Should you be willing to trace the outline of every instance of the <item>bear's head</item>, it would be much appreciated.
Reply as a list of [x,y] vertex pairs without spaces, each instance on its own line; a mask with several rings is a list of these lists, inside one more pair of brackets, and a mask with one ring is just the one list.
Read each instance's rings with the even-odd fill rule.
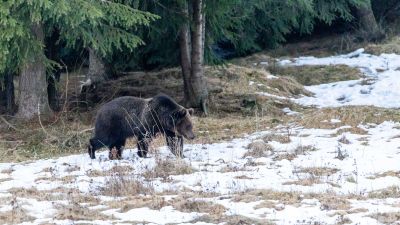
[[194,111],[192,108],[188,109],[184,108],[182,108],[175,112],[174,112],[172,116],[173,120],[173,130],[176,134],[184,137],[191,140],[195,138],[195,135],[193,131],[193,124],[191,118],[192,114],[193,116]]

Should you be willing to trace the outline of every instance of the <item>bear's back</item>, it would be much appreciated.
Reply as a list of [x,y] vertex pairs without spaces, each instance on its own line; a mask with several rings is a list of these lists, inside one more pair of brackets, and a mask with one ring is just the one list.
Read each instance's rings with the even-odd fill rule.
[[133,126],[139,126],[140,124],[139,120],[141,119],[143,110],[146,106],[146,100],[140,98],[129,96],[125,96],[116,98],[109,102],[103,105],[99,110],[96,116],[95,130],[97,134],[106,135],[106,133],[110,132],[114,130],[119,130],[123,133],[130,133],[130,130],[132,130]]

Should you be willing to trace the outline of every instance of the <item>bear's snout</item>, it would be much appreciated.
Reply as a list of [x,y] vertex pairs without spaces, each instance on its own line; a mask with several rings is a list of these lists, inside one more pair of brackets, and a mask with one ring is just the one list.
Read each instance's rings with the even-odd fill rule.
[[187,138],[187,139],[192,140],[196,138],[196,136],[192,133],[188,135]]

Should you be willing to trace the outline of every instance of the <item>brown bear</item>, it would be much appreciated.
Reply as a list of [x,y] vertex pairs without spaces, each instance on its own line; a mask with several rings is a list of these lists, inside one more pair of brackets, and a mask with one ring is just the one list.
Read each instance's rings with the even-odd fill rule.
[[95,124],[94,137],[90,139],[88,150],[90,157],[94,159],[96,150],[102,147],[108,147],[110,151],[109,156],[111,160],[115,156],[120,159],[122,155],[122,151],[127,138],[135,136],[137,139],[138,155],[141,157],[146,157],[148,151],[148,147],[153,137],[160,133],[165,135],[167,144],[173,154],[179,157],[183,157],[183,140],[182,136],[188,139],[194,139],[193,126],[191,119],[193,113],[193,109],[187,109],[177,103],[167,95],[160,94],[152,98],[146,99],[128,96],[117,98],[107,103],[100,108],[97,114]]

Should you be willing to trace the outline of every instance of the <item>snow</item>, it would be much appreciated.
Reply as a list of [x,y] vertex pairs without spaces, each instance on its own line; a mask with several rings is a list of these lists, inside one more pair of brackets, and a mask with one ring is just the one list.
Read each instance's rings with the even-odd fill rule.
[[[226,142],[200,145],[201,144],[186,145],[185,149],[186,161],[196,169],[195,173],[170,176],[170,181],[154,180],[152,184],[157,192],[186,189],[217,194],[223,196],[229,196],[255,189],[307,193],[331,193],[339,195],[355,195],[366,196],[369,192],[400,185],[400,178],[391,176],[373,177],[388,171],[400,171],[399,138],[392,138],[400,134],[397,123],[388,121],[374,126],[364,126],[368,133],[364,135],[348,133],[344,134],[351,144],[342,144],[337,140],[342,136],[334,136],[338,129],[305,129],[301,127],[292,127],[291,143],[270,142],[274,149],[273,154],[262,158],[243,157],[247,150],[245,146],[271,132],[282,135],[287,133],[286,127],[277,128],[273,131],[266,131],[253,134],[247,137]],[[0,183],[0,191],[5,193],[12,188],[36,188],[40,190],[53,190],[58,187],[76,188],[84,194],[97,193],[99,187],[105,185],[105,177],[90,177],[90,171],[106,171],[115,166],[131,166],[136,173],[142,173],[155,165],[154,157],[144,159],[136,157],[135,150],[126,150],[121,161],[113,161],[105,160],[106,152],[100,153],[98,159],[92,160],[85,154],[21,163],[0,164],[2,169],[14,168],[9,180]],[[299,206],[286,205],[278,201],[274,208],[253,208],[261,201],[245,202],[235,202],[230,198],[213,201],[227,207],[227,215],[240,215],[253,218],[274,220],[278,224],[295,224],[302,220],[311,221],[321,221],[331,225],[337,220],[336,216],[328,216],[332,211],[321,211],[319,200],[304,199]],[[168,205],[158,210],[141,207],[124,212],[99,205],[96,209],[107,215],[112,215],[117,221],[143,221],[156,224],[177,223],[187,223],[201,216],[201,213],[194,212],[188,213],[179,211]],[[32,216],[38,219],[50,219],[57,212],[51,202],[26,198],[16,200]],[[305,186],[289,183],[300,179],[307,178],[308,174],[296,172],[301,168],[334,168],[338,171],[330,175],[323,175],[319,178],[323,182]],[[277,156],[292,153],[300,145],[304,146],[311,145],[317,149],[299,155],[291,161],[287,160],[273,160]],[[374,208],[381,212],[391,211],[393,207],[383,208],[394,203],[383,200],[367,204],[378,204]],[[60,181],[64,177],[72,174],[76,177],[74,183],[65,184]],[[348,156],[342,160],[336,158],[338,145]],[[172,157],[167,149],[163,147],[159,149],[162,157]],[[116,199],[98,195],[99,200],[104,203]],[[360,137],[369,140],[369,146],[361,145]],[[231,172],[221,172],[225,167],[237,168]],[[7,205],[1,205],[0,211],[11,210]],[[366,221],[370,219],[355,217],[354,221]],[[250,159],[261,164],[248,165]],[[44,182],[39,179],[44,177],[53,178]],[[360,202],[352,199],[355,208]],[[72,172],[67,168],[80,168]],[[351,176],[357,183],[348,181]],[[238,176],[246,176],[246,179],[239,179]],[[167,200],[174,199],[170,196]],[[364,212],[364,216],[369,214]]]
[[[251,219],[266,220],[279,224],[339,224],[344,217],[350,219],[350,224],[380,224],[370,216],[375,213],[399,212],[400,198],[370,198],[369,193],[400,186],[400,137],[400,122],[386,121],[380,124],[361,124],[357,127],[366,131],[364,135],[347,132],[337,135],[338,130],[350,127],[337,118],[328,118],[320,123],[329,123],[337,127],[330,129],[317,129],[305,128],[294,124],[280,125],[233,140],[208,144],[185,144],[184,154],[186,163],[194,168],[194,173],[171,175],[166,179],[156,178],[152,180],[144,179],[144,172],[153,170],[159,160],[169,159],[175,161],[174,157],[165,146],[159,148],[147,158],[139,158],[136,154],[137,149],[128,149],[124,151],[122,160],[109,161],[107,151],[97,153],[97,159],[91,160],[86,153],[56,158],[18,163],[0,163],[0,214],[13,211],[16,206],[21,207],[33,220],[23,224],[73,224],[77,223],[100,224],[129,224],[133,223],[154,224],[179,224],[212,225],[213,221],[201,221],[202,217],[215,212],[188,212],[180,209],[172,203],[183,193],[196,192],[205,195],[195,199],[222,205],[226,210],[222,213],[226,216],[240,215]],[[322,58],[302,57],[296,59],[280,61],[280,65],[289,66],[343,64],[361,69],[367,78],[373,79],[372,83],[361,85],[362,80],[338,82],[307,87],[316,96],[294,99],[260,92],[259,94],[280,99],[291,100],[304,105],[315,105],[319,107],[337,107],[347,105],[371,105],[390,108],[399,107],[400,83],[396,77],[399,73],[400,56],[392,54],[384,54],[380,56],[368,55],[361,49],[345,55]],[[117,166],[130,168],[134,177],[144,185],[153,188],[155,192],[140,195],[116,197],[102,195],[100,190],[107,185],[107,181],[112,175],[111,169]],[[61,208],[73,204],[74,196],[69,192],[96,199],[94,203],[84,199],[78,204],[102,215],[108,219],[78,220],[60,220],[55,217]],[[264,135],[277,135],[286,136],[290,133],[290,143],[269,142],[273,149],[261,157],[255,157],[249,154],[248,144],[255,142],[264,143]],[[148,197],[155,194],[166,203],[158,208],[132,204],[131,208],[123,210],[123,202],[138,198]],[[272,199],[264,198],[260,195],[254,195],[252,199],[240,201],[234,199],[257,190],[272,193],[294,193],[299,196],[291,202],[282,197]],[[348,209],[332,209],[326,206],[318,196],[324,196],[329,199],[342,198],[348,200]],[[30,194],[30,189],[40,193],[50,193],[55,199],[44,199],[34,192]],[[300,113],[284,107],[283,113],[302,117]],[[312,175],[312,169],[323,171]],[[341,138],[346,138],[349,143],[341,143]],[[24,194],[20,196],[16,194],[19,190]],[[121,201],[121,205],[109,203]],[[261,203],[269,201],[270,206]],[[344,157],[338,157],[339,151]],[[172,190],[173,194],[164,194]]]
[[337,107],[351,105],[368,105],[387,108],[400,108],[400,102],[398,100],[400,97],[400,55],[392,54],[383,54],[379,56],[364,53],[363,48],[356,51],[345,55],[334,56],[322,58],[310,57],[301,57],[293,59],[293,61],[287,60],[283,60],[278,63],[282,66],[324,65],[347,65],[351,67],[359,68],[366,77],[359,80],[346,81],[310,86],[305,88],[315,94],[313,97],[304,97],[292,100],[297,103],[308,106],[329,107]]
[[159,210],[152,210],[148,208],[138,208],[130,210],[125,213],[119,213],[114,211],[116,210],[111,210],[104,213],[107,214],[112,215],[120,219],[127,221],[143,221],[160,224],[188,222],[200,216],[202,214],[191,212],[193,213],[185,213],[174,210],[172,206],[167,206],[169,207],[164,207]]

